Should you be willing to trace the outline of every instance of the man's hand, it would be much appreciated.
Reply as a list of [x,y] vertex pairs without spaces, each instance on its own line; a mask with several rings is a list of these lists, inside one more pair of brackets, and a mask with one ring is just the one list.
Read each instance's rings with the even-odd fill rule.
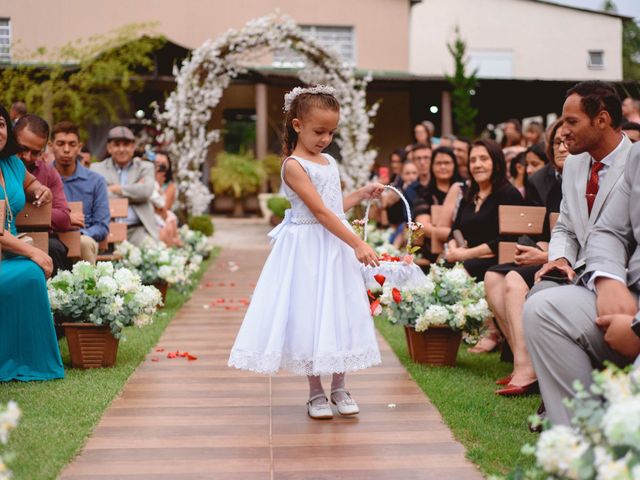
[[565,258],[561,258],[556,260],[548,262],[542,266],[542,267],[535,275],[535,282],[539,282],[542,276],[553,269],[557,269],[565,272],[569,280],[572,282],[576,275],[575,272],[569,264],[569,262]]
[[635,315],[638,310],[638,303],[625,284],[617,280],[604,277],[598,277],[595,282],[597,297],[597,310],[599,316],[612,315],[614,314]]
[[110,192],[117,195],[121,195],[122,193],[121,185],[119,184],[115,184],[108,186],[109,193]]
[[82,213],[75,213],[71,212],[70,215],[71,225],[74,227],[79,228],[83,228],[85,227],[84,214]]
[[537,248],[528,246],[520,245],[516,245],[517,250],[514,258],[514,262],[518,265],[537,265],[545,263],[548,259],[548,255],[547,252],[542,251]]
[[618,314],[600,316],[596,319],[596,323],[604,333],[604,340],[610,347],[629,359],[635,359],[640,353],[640,339],[631,329],[631,325],[634,315]]

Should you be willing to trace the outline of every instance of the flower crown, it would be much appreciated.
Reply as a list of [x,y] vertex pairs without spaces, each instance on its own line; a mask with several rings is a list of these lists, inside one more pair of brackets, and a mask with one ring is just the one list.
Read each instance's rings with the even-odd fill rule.
[[296,87],[289,92],[285,94],[284,99],[284,111],[287,112],[290,110],[291,105],[295,98],[302,94],[311,94],[315,95],[320,94],[335,96],[336,92],[335,88],[330,86],[320,85],[315,85],[317,86],[306,88]]

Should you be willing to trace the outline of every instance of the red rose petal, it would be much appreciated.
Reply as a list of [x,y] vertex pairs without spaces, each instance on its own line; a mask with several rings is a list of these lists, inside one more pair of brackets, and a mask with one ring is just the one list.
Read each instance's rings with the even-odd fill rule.
[[166,350],[163,348],[156,348],[156,352],[163,352]]
[[159,362],[159,358],[155,357],[150,360],[153,362]]
[[188,355],[187,357],[188,361],[193,361],[198,359],[198,357],[194,355]]
[[374,278],[379,285],[382,286],[384,285],[386,278],[385,276],[380,274],[376,274],[375,276],[374,274]]
[[375,301],[371,303],[370,307],[372,316],[375,316],[380,314],[381,313],[381,309],[380,300],[375,300]]
[[392,297],[395,303],[399,303],[402,301],[402,297],[401,293],[397,288],[393,288],[392,291]]
[[214,285],[214,283],[209,281],[205,283],[205,286],[208,287],[213,287]]
[[232,282],[230,283],[229,284],[230,287],[235,287],[236,285],[236,284]]
[[227,285],[223,282],[221,282],[217,285],[220,286],[224,286]]
[[170,352],[167,354],[167,358],[172,359],[177,357],[179,353],[180,352]]
[[372,293],[370,289],[368,289],[367,292],[368,295],[371,300],[375,300],[375,296]]

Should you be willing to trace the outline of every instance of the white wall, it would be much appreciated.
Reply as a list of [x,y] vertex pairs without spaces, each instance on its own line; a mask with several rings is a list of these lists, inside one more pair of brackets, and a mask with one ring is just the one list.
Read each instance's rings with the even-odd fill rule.
[[[454,29],[458,24],[462,37],[467,41],[467,51],[472,54],[472,61],[483,61],[480,71],[484,77],[495,78],[573,80],[596,79],[615,81],[622,79],[622,21],[618,18],[539,3],[528,0],[424,0],[412,7],[410,26],[409,64],[411,73],[439,77],[446,73],[453,73],[453,60],[445,45],[454,39]],[[588,50],[604,50],[605,68],[600,70],[588,69]]]

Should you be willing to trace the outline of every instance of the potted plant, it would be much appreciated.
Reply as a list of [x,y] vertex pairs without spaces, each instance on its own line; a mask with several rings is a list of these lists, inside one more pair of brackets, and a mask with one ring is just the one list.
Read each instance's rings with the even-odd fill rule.
[[251,155],[244,153],[234,154],[226,152],[222,152],[216,156],[216,166],[211,169],[211,180],[215,194],[220,196],[231,195],[234,200],[234,205],[233,216],[242,216],[243,212],[243,207],[242,200],[251,194],[256,194],[259,190],[262,184],[264,178],[264,174],[261,164],[254,159]]
[[268,185],[268,192],[277,193],[280,191],[281,181],[281,175],[282,157],[273,153],[267,155],[260,160],[262,167],[267,179]]
[[287,209],[291,208],[291,205],[288,199],[282,196],[274,196],[267,201],[267,206],[271,214],[270,219],[270,223],[274,226],[278,225],[283,220],[285,213]]
[[196,253],[186,249],[169,248],[161,242],[147,239],[140,248],[126,241],[119,244],[116,248],[116,253],[120,254],[122,258],[116,263],[116,268],[128,268],[137,272],[143,284],[155,286],[162,293],[163,302],[165,302],[167,290],[170,286],[182,291],[186,290],[191,284],[191,277],[198,269],[202,261],[202,256]]
[[441,365],[454,366],[463,332],[469,337],[478,336],[486,317],[491,314],[485,298],[483,282],[476,282],[474,278],[469,276],[461,264],[449,269],[439,265],[432,265],[429,273],[422,284],[404,288],[398,288],[385,282],[385,278],[378,278],[381,288],[379,292],[370,291],[372,302],[372,312],[377,315],[384,312],[391,323],[398,323],[404,326],[410,356],[414,362]]
[[213,248],[213,244],[209,242],[209,237],[200,231],[193,230],[187,225],[183,225],[179,230],[179,235],[184,244],[184,248],[190,250],[191,253],[199,255],[204,258],[208,258]]
[[111,262],[101,262],[94,266],[86,262],[82,261],[75,264],[71,271],[61,271],[54,277],[48,281],[48,290],[52,311],[62,322],[69,348],[73,368],[90,368],[111,366],[115,363],[119,338],[123,336],[123,327],[130,325],[141,327],[151,322],[161,300],[160,292],[156,288],[143,285],[139,276],[134,272],[125,268],[115,269]]

